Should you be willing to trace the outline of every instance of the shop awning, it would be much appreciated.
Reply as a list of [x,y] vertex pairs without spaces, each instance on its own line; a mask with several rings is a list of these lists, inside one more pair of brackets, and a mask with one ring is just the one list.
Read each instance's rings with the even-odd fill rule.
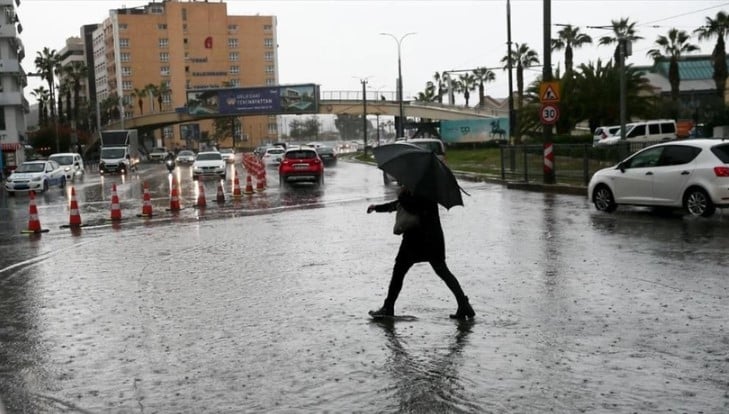
[[0,150],[5,151],[15,151],[22,148],[23,146],[19,143],[4,143],[0,144]]

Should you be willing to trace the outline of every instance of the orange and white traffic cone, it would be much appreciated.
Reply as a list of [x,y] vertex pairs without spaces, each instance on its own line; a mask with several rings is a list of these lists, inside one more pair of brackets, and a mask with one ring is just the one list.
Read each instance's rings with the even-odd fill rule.
[[202,208],[206,207],[206,203],[205,190],[203,185],[201,182],[197,182],[199,183],[198,189],[197,208]]
[[252,175],[249,173],[247,173],[246,176],[246,182],[245,191],[244,189],[245,194],[251,194],[254,192],[252,182]]
[[177,211],[181,210],[179,198],[179,191],[178,191],[176,178],[173,175],[172,183],[172,187],[170,199],[170,206],[169,210],[172,211]]
[[236,170],[234,178],[234,187],[233,196],[235,197],[239,197],[241,196],[241,192],[239,180],[238,175]]
[[149,217],[153,216],[153,211],[151,203],[151,198],[148,186],[145,181],[143,191],[143,203],[141,217]]
[[219,180],[217,188],[216,201],[219,203],[225,203],[225,196],[222,184]]
[[112,185],[111,208],[111,212],[110,217],[112,221],[117,221],[122,220],[122,213],[120,207],[119,198],[117,193],[116,184]]
[[40,233],[44,231],[41,227],[40,221],[39,220],[37,207],[35,201],[35,192],[30,190],[29,195],[29,221],[27,230],[23,233]]
[[260,169],[256,172],[256,192],[260,192],[265,190],[265,178]]
[[71,186],[70,214],[69,223],[69,227],[80,227],[82,224],[80,215],[77,201],[76,196],[75,188]]

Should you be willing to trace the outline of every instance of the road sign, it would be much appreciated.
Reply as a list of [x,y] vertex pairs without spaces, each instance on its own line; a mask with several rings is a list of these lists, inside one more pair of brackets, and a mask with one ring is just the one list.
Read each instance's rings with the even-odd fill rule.
[[542,124],[547,125],[552,125],[556,123],[559,118],[559,106],[554,103],[547,103],[541,105],[540,110],[540,120]]
[[553,81],[548,82],[542,82],[540,85],[540,103],[556,103],[560,101],[560,91],[559,82]]

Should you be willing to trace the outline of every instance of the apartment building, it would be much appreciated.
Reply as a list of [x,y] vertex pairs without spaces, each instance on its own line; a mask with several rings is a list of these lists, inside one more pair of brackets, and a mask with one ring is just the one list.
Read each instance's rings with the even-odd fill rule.
[[23,89],[27,84],[27,78],[20,64],[25,56],[25,51],[19,36],[22,31],[22,26],[16,13],[16,3],[12,0],[0,0],[0,172],[0,176],[4,176],[24,161],[24,149],[26,129],[25,115],[29,112],[29,105],[23,94]]
[[[94,76],[95,100],[100,103],[110,99],[119,100],[122,110],[117,115],[124,119],[151,113],[172,111],[186,106],[186,90],[194,89],[278,85],[276,16],[230,16],[225,2],[169,0],[161,2],[153,2],[141,7],[110,10],[110,16],[91,33]],[[239,118],[237,123],[236,146],[251,148],[263,142],[276,140],[278,136],[276,116],[248,116]],[[154,138],[154,145],[180,148],[189,145],[180,137],[183,126],[177,125],[164,128]],[[212,121],[200,121],[198,128],[203,138],[214,130]],[[234,137],[228,136],[219,143],[221,147],[232,146]]]

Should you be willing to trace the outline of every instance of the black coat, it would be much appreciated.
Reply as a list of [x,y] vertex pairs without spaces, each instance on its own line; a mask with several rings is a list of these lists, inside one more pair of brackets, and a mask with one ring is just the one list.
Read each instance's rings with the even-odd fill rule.
[[376,212],[395,212],[399,204],[410,213],[417,214],[420,219],[420,227],[403,233],[402,240],[396,260],[401,260],[413,262],[434,261],[445,261],[445,245],[443,233],[439,217],[438,203],[430,200],[415,196],[403,190],[398,196],[398,200],[374,206]]

